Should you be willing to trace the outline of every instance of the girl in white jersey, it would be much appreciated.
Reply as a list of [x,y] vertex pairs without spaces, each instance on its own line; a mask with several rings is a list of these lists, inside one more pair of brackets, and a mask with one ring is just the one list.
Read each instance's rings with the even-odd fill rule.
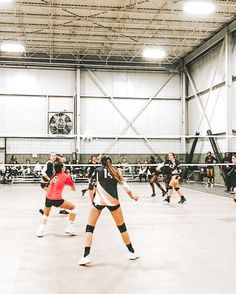
[[[139,258],[134,252],[126,227],[123,216],[118,197],[117,186],[118,183],[121,184],[131,199],[137,201],[139,197],[133,194],[128,185],[116,167],[113,166],[111,158],[107,156],[103,156],[101,160],[102,166],[97,168],[94,172],[91,178],[91,183],[96,183],[96,189],[92,203],[93,205],[90,211],[87,227],[86,225],[86,242],[84,252],[84,256],[80,260],[78,264],[82,266],[90,263],[90,257],[89,257],[93,236],[93,232],[97,221],[100,215],[102,210],[107,207],[111,213],[120,232],[123,240],[128,249],[129,253],[129,259],[132,260]],[[94,189],[91,186],[90,189]]]

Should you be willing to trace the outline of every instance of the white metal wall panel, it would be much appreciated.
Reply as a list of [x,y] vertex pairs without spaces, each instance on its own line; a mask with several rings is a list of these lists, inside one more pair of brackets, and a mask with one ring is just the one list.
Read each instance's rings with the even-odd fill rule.
[[236,82],[235,80],[232,84],[232,110],[233,110],[232,113],[233,113],[232,118],[232,127],[235,131],[236,129],[236,113],[235,115],[236,108]]
[[4,134],[8,135],[15,134],[35,134],[33,135],[41,134],[45,134],[47,129],[47,99],[44,97],[34,97],[26,96],[28,97],[20,96],[2,96],[0,99],[0,107],[1,111],[0,120],[0,134]]
[[[226,128],[226,113],[225,92],[225,86],[212,92],[208,102],[207,101],[208,94],[201,95],[200,97],[204,107],[207,105],[206,109],[206,113],[210,122],[212,129],[213,133],[225,132]],[[188,133],[191,135],[195,134],[195,132],[200,131],[201,135],[205,135],[207,130],[210,128],[204,116],[200,129],[199,128],[202,112],[200,107],[196,98],[194,98],[188,102]]]
[[[181,101],[159,100],[154,100],[149,105],[140,115],[133,124],[141,135],[181,135]],[[85,98],[87,99],[81,99],[81,131],[82,135],[86,130],[91,130],[93,134],[102,135],[116,135],[121,133],[126,128],[127,124],[124,120],[107,99]],[[118,100],[114,101],[122,113],[130,120],[132,120],[144,105],[145,101],[136,99]],[[134,135],[134,132],[130,127],[124,134]]]
[[[168,78],[169,74],[165,74],[150,72],[133,72],[97,71],[93,71],[93,73],[100,82],[105,89],[109,95],[116,97],[135,97],[139,98],[146,97],[152,97]],[[97,86],[91,77],[88,71],[81,71],[81,96],[105,96],[102,92]],[[168,83],[158,95],[157,97],[177,98],[180,97],[180,79],[178,74],[175,74]]]
[[[202,58],[198,60],[194,63],[191,66],[189,70],[192,77],[196,86],[198,92],[206,89],[211,87],[212,80],[216,69],[217,67],[217,70],[213,85],[224,81],[225,77],[225,61],[224,50],[222,55],[221,53],[220,55],[221,49],[221,47],[218,47]],[[188,96],[193,95],[193,91],[190,84],[189,83],[188,92]]]
[[73,95],[75,90],[74,91],[75,79],[75,72],[66,70],[53,70],[31,69],[22,69],[0,68],[0,93],[3,94],[41,95]]
[[233,44],[232,59],[232,73],[235,77],[236,75],[236,34],[233,39]]
[[182,115],[181,110],[182,104],[181,106],[181,101],[177,101],[163,100],[164,101],[157,100],[153,100],[149,105],[141,114],[137,120],[134,124],[141,133],[154,136],[169,135],[181,135],[181,131]]
[[74,152],[75,148],[75,144],[73,139],[47,139],[49,140],[42,139],[24,138],[26,139],[20,138],[10,138],[8,139],[7,140],[7,153],[12,154],[48,154],[51,152],[66,154]]
[[[121,139],[114,143],[113,147],[110,149],[109,153],[114,154],[154,154],[145,143],[142,139]],[[89,154],[104,153],[107,148],[114,141],[112,140],[99,139],[95,139],[91,141],[81,141],[81,154]],[[150,141],[156,152],[162,154],[167,154],[168,152],[181,153],[181,147],[180,140],[168,140],[162,139],[156,140],[152,139]]]
[[52,112],[65,112],[63,111],[69,112],[73,112],[74,110],[73,104],[74,105],[73,101],[73,97],[49,97],[49,111]]

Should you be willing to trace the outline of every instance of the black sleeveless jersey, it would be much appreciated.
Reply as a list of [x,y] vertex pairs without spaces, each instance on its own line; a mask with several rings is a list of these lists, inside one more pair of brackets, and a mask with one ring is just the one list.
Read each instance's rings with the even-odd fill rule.
[[179,175],[181,174],[181,170],[179,166],[180,164],[181,163],[177,160],[176,160],[173,162],[169,160],[166,160],[164,164],[164,166],[166,169],[166,173],[169,174],[175,175]]
[[106,168],[102,167],[97,167],[94,172],[91,178],[91,180],[96,180],[97,182],[97,188],[99,184],[110,196],[111,196],[117,199],[118,199],[118,195],[117,186],[118,181],[111,176]]

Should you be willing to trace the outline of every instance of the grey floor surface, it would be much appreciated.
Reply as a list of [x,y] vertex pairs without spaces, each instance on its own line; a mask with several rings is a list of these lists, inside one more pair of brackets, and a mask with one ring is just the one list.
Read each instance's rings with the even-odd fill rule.
[[178,196],[174,196],[170,205],[164,204],[160,195],[151,198],[149,184],[130,184],[134,192],[140,196],[140,202],[134,202],[120,190],[120,198],[126,222],[134,247],[141,257],[135,261],[128,261],[127,256],[127,250],[122,242],[118,231],[108,211],[104,210],[94,233],[94,241],[91,254],[92,264],[87,267],[77,267],[77,261],[83,255],[84,233],[90,206],[88,195],[81,198],[81,190],[86,185],[78,185],[78,191],[74,193],[65,188],[64,197],[77,204],[81,212],[75,224],[79,234],[75,237],[67,236],[64,232],[67,222],[67,217],[59,215],[57,208],[53,210],[48,222],[44,238],[39,239],[35,235],[40,219],[38,209],[43,205],[44,195],[39,186],[30,184],[5,186],[0,186],[0,230],[1,234],[0,251],[1,256],[0,269],[0,294],[70,294],[74,293],[87,294],[127,294],[144,294],[236,294],[236,279],[235,275],[236,265],[236,206],[232,198],[219,196],[200,191],[190,189],[188,184],[183,187],[184,193],[188,201],[183,205],[177,204]]

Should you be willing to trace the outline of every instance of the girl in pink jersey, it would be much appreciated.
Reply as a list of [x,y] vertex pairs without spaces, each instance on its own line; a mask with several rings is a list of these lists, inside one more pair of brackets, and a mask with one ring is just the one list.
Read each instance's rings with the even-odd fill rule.
[[47,220],[51,210],[52,206],[70,210],[69,219],[69,225],[66,230],[66,234],[67,233],[71,235],[76,235],[73,225],[78,210],[74,204],[62,198],[62,192],[65,185],[70,186],[72,191],[76,190],[74,182],[71,179],[69,175],[65,173],[65,169],[63,163],[59,162],[54,165],[55,174],[50,181],[50,184],[47,193],[45,202],[44,213],[42,217],[39,229],[37,232],[37,237],[43,237],[43,234]]

